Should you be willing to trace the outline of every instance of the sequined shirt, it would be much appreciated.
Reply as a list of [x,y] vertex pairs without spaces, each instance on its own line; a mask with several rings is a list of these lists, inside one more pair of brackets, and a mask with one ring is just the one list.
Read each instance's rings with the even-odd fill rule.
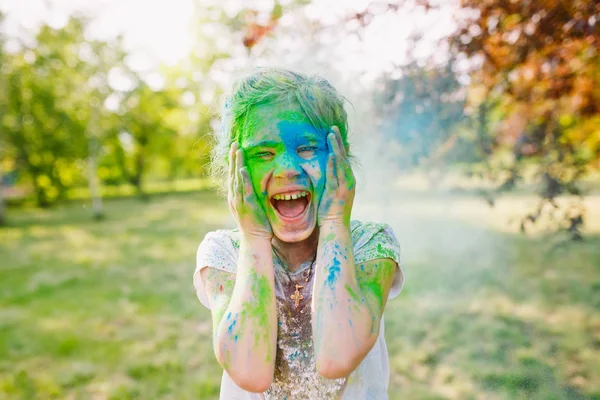
[[[222,378],[220,396],[221,400],[250,400],[343,399],[358,399],[381,400],[388,399],[387,390],[389,378],[388,356],[384,336],[384,318],[382,317],[379,337],[372,349],[349,377],[331,380],[320,376],[316,370],[312,338],[311,313],[311,298],[314,270],[311,274],[311,261],[301,265],[296,272],[288,272],[274,252],[275,285],[278,319],[278,332],[274,381],[265,393],[250,393],[238,387],[224,370]],[[209,303],[200,275],[200,270],[206,267],[215,268],[235,274],[239,248],[239,230],[219,230],[207,234],[198,249],[194,283],[198,297],[202,304],[209,308]],[[392,230],[388,225],[379,223],[352,221],[351,228],[355,264],[382,258],[393,258],[400,270],[400,250],[398,242]],[[397,271],[388,298],[393,298],[401,291],[403,275]],[[298,291],[299,297],[298,307],[295,306],[295,293],[296,285],[301,286]]]

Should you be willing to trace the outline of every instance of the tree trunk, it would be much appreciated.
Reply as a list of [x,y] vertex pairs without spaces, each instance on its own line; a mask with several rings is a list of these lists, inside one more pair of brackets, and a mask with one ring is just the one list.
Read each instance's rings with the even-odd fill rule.
[[97,154],[99,146],[97,139],[96,130],[99,124],[99,115],[98,104],[91,112],[91,117],[87,128],[88,144],[88,182],[90,194],[92,201],[93,218],[99,220],[104,218],[103,204],[97,172]]
[[91,140],[90,141],[90,153],[88,159],[88,179],[90,195],[92,200],[93,218],[99,220],[104,218],[103,204],[101,195],[99,182],[97,174],[97,163],[95,150]]
[[136,155],[135,164],[135,172],[133,177],[132,182],[136,189],[138,195],[140,199],[144,200],[148,200],[148,194],[144,192],[143,187],[143,175],[145,171],[145,153],[146,149],[142,146],[138,151]]
[[1,168],[0,171],[0,226],[1,226],[5,225],[6,221],[5,214],[6,206],[5,208],[4,191],[3,178],[4,176]]

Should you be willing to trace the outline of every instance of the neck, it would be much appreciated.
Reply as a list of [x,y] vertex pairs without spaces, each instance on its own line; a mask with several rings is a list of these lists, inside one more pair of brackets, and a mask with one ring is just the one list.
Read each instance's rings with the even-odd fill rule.
[[319,229],[317,226],[308,238],[300,242],[287,243],[280,240],[275,236],[272,240],[272,246],[275,250],[283,262],[286,264],[288,271],[292,272],[297,270],[303,263],[312,261],[315,255],[318,245],[319,233]]

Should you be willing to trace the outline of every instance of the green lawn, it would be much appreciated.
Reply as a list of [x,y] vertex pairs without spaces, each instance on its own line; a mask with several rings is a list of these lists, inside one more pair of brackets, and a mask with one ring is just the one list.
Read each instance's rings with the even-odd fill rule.
[[[221,373],[211,351],[209,312],[196,300],[191,281],[197,244],[207,231],[232,225],[225,202],[209,192],[154,196],[146,203],[131,198],[106,201],[107,219],[98,223],[89,219],[90,210],[80,202],[56,210],[9,210],[10,226],[0,229],[0,399],[217,399]],[[561,245],[556,237],[523,237],[504,226],[510,210],[526,201],[515,196],[492,211],[470,197],[441,198],[434,193],[415,193],[384,204],[357,199],[356,217],[385,220],[393,226],[403,246],[406,286],[400,296],[389,303],[386,312],[386,334],[390,355],[390,399],[600,399],[600,237],[599,199],[593,199],[586,242]]]

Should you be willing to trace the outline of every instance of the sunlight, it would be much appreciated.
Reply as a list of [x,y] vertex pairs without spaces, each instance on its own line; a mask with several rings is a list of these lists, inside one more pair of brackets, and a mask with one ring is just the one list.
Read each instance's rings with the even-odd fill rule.
[[[244,8],[251,8],[267,16],[273,6],[273,0],[228,0],[219,2],[212,0],[159,0],[155,1],[133,0],[21,0],[17,3],[11,0],[0,0],[0,7],[8,15],[3,29],[12,35],[28,37],[40,23],[46,22],[55,27],[59,27],[65,24],[69,15],[80,13],[93,16],[88,33],[88,39],[108,39],[122,33],[125,43],[125,47],[130,53],[128,64],[133,70],[148,72],[156,69],[160,64],[174,65],[186,59],[190,54],[194,41],[192,28],[196,4],[201,7],[207,5],[221,7],[230,18]],[[416,33],[422,33],[424,38],[415,49],[417,57],[426,58],[433,54],[436,49],[436,42],[454,29],[455,24],[452,18],[453,3],[445,0],[439,10],[427,12],[413,1],[403,2],[402,12],[395,13],[390,11],[379,16],[366,28],[360,40],[355,34],[348,34],[333,45],[323,43],[323,48],[332,54],[332,64],[345,76],[363,75],[363,83],[370,84],[376,77],[406,63],[411,44],[408,38]],[[304,13],[308,20],[315,20],[327,26],[346,29],[351,22],[339,24],[351,15],[364,11],[371,2],[366,0],[318,0],[305,7]],[[287,15],[282,21],[282,27],[299,21],[291,15]],[[279,1],[284,5],[290,1]]]

